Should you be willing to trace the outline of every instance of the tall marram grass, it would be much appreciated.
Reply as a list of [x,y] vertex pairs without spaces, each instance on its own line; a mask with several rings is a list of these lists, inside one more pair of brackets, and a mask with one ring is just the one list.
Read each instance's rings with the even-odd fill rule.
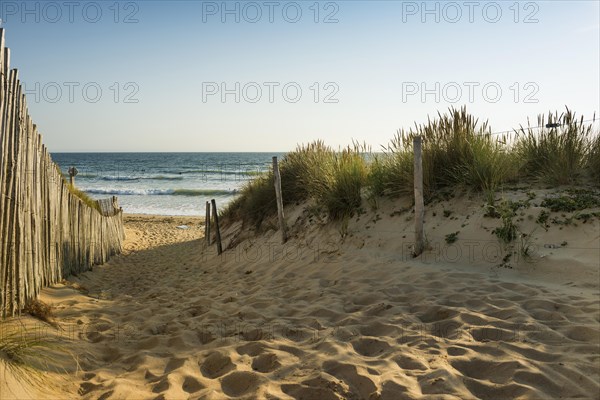
[[317,202],[325,207],[331,218],[338,219],[351,215],[361,208],[361,192],[367,181],[368,169],[364,154],[365,147],[356,144],[337,152],[328,149],[324,158],[320,160],[313,160],[313,165],[317,168],[316,175],[303,177],[308,196],[314,198]]
[[600,186],[600,135],[596,135],[596,136],[592,141],[586,163],[587,169],[594,180],[596,185]]
[[274,188],[274,181],[273,172],[271,171],[259,176],[245,185],[240,191],[239,196],[234,200],[223,210],[221,215],[225,222],[237,220],[241,220],[245,223],[251,223],[255,228],[259,228],[266,217],[274,213],[274,208],[276,211],[276,200]]
[[[285,155],[279,164],[282,184],[282,194],[285,205],[301,202],[310,198],[322,205],[332,218],[341,218],[358,210],[361,205],[361,192],[367,180],[368,166],[364,156],[367,147],[355,144],[340,151],[335,151],[320,140],[311,144],[298,146],[296,150]],[[258,229],[266,217],[276,212],[273,171],[269,171],[243,187],[240,194],[222,214],[226,220],[239,219],[252,224]]]
[[[593,184],[600,186],[600,139],[593,127],[594,122],[588,124],[569,110],[562,114],[555,113],[538,119],[538,127],[519,128],[513,136],[493,134],[487,122],[480,123],[463,108],[453,109],[408,130],[400,130],[381,153],[371,153],[367,147],[355,144],[337,152],[320,141],[301,146],[284,156],[280,164],[284,205],[291,204],[310,199],[326,210],[332,219],[339,219],[352,214],[361,208],[361,200],[365,195],[394,197],[413,192],[413,138],[420,135],[423,140],[424,191],[427,198],[433,198],[439,190],[460,186],[483,192],[493,199],[494,193],[504,185],[524,180],[534,183],[540,181],[556,184],[587,182],[593,177]],[[226,219],[240,219],[259,227],[265,218],[276,213],[273,173],[271,171],[246,185],[239,196],[224,212]],[[545,129],[546,123],[555,124]]]
[[[543,128],[520,127],[517,133],[516,151],[521,162],[521,176],[543,181],[552,184],[566,184],[573,183],[585,176],[589,166],[591,172],[598,173],[598,137],[594,137],[593,124],[585,124],[583,116],[578,120],[573,112],[568,109],[563,114],[549,113],[546,119],[543,114],[538,117],[538,125]],[[546,123],[551,127],[546,129]]]
[[380,195],[397,195],[412,191],[413,183],[413,138],[420,135],[423,139],[423,156],[424,190],[426,195],[430,196],[441,188],[458,184],[462,184],[478,190],[493,191],[502,183],[515,176],[514,158],[502,142],[507,139],[493,136],[486,122],[479,126],[477,120],[467,113],[466,108],[460,110],[452,109],[447,115],[438,114],[438,119],[428,120],[428,124],[418,125],[408,131],[399,131],[381,155],[376,158],[371,170],[371,182],[374,193]]

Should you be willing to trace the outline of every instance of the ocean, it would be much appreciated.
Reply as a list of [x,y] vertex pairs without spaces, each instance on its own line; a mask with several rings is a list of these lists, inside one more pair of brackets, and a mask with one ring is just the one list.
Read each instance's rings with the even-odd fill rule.
[[243,185],[271,166],[273,156],[281,156],[281,153],[52,153],[53,160],[57,163],[68,181],[68,169],[73,165],[78,171],[75,181],[75,186],[95,199],[117,196],[120,205],[126,213],[183,216],[203,216],[205,212],[205,203],[214,198],[221,209],[234,199]]

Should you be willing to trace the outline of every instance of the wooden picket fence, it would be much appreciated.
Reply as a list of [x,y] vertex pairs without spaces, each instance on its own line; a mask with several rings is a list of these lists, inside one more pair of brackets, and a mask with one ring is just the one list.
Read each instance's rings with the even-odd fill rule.
[[10,52],[4,41],[4,30],[0,29],[0,237],[0,317],[14,316],[19,313],[27,301],[37,296],[42,287],[55,283],[72,274],[77,274],[90,269],[92,265],[104,263],[110,256],[120,252],[124,235],[122,213],[118,208],[103,215],[72,194],[57,165],[52,160],[28,112],[25,95],[16,70],[9,70]]

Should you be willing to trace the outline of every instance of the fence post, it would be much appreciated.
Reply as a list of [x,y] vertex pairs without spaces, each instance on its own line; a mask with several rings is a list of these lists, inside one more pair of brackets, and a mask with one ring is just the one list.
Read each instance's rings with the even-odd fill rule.
[[210,213],[211,203],[208,201],[206,201],[205,222],[205,239],[207,246],[211,246],[211,236],[210,238],[211,232],[211,217]]
[[414,162],[414,184],[415,206],[415,239],[414,256],[416,257],[420,255],[424,249],[425,244],[424,231],[424,211],[423,188],[423,177],[422,154],[422,139],[419,135],[413,138]]
[[281,184],[281,180],[277,157],[275,155],[273,158],[274,183],[275,187],[276,197],[278,213],[279,227],[281,232],[282,244],[284,244],[287,240],[287,229],[284,216],[283,202],[282,195]]
[[220,231],[218,216],[217,208],[215,199],[211,199],[212,205],[212,209],[215,225],[215,234],[216,236],[217,252],[219,256],[222,252],[222,247]]

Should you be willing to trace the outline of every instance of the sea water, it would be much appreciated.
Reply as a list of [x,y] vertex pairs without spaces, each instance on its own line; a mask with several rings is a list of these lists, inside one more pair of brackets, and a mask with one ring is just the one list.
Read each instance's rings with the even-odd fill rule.
[[120,205],[126,213],[154,214],[159,215],[186,215],[203,216],[205,212],[205,202],[215,198],[219,208],[223,208],[238,195],[242,186],[260,174],[268,170],[272,162],[272,156],[282,156],[278,153],[53,153],[52,157],[68,180],[68,169],[73,166],[79,171],[74,180],[76,187],[96,199],[117,196]]

